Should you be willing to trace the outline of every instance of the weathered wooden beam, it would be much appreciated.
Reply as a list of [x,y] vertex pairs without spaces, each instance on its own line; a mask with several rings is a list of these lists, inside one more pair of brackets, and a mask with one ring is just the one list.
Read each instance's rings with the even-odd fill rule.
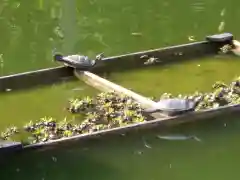
[[[143,96],[132,91],[105,79],[97,75],[87,71],[81,71],[75,70],[74,72],[75,76],[81,80],[82,80],[87,84],[101,91],[114,91],[117,93],[122,93],[128,96],[133,98],[135,100],[140,103],[143,108],[153,107],[156,103],[150,99]],[[166,117],[166,116],[160,113],[155,113],[150,116],[156,118]]]

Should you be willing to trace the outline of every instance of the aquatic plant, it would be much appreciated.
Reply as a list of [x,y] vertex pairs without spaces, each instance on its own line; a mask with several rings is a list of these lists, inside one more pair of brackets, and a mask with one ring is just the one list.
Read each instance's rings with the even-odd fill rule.
[[82,102],[82,99],[76,99],[70,103],[68,110],[72,113],[74,108],[74,113],[78,112],[79,113],[85,114],[86,119],[83,122],[85,131],[95,131],[98,129],[103,129],[117,127],[122,126],[128,124],[140,122],[145,121],[145,117],[141,114],[142,110],[139,103],[135,102],[133,99],[122,94],[118,95],[117,93],[113,92],[107,92],[105,93],[101,93],[96,96],[97,97],[91,100],[91,106],[88,106],[87,110],[82,111],[81,107],[75,102]]
[[223,46],[219,48],[219,53],[222,54],[226,54],[230,52],[233,48],[234,47],[230,44],[227,44],[223,45]]
[[[133,99],[121,94],[120,95],[114,92],[99,93],[95,98],[87,97],[80,99],[73,99],[69,101],[69,107],[67,108],[70,113],[76,114],[80,114],[84,115],[84,119],[79,124],[72,120],[67,120],[65,117],[62,121],[58,121],[51,117],[47,117],[41,118],[36,121],[31,121],[25,125],[20,130],[20,132],[26,132],[30,135],[24,142],[24,144],[30,144],[34,143],[45,142],[51,140],[63,138],[81,134],[90,133],[106,129],[118,127],[123,126],[130,124],[142,122],[147,119],[141,114],[142,110],[139,103],[135,102]],[[14,133],[18,132],[14,127],[9,128],[1,134],[2,139],[9,139]]]
[[10,137],[16,134],[19,133],[19,129],[17,127],[13,126],[12,127],[6,128],[6,130],[2,132],[1,133],[1,138],[4,140],[8,140],[12,138]]

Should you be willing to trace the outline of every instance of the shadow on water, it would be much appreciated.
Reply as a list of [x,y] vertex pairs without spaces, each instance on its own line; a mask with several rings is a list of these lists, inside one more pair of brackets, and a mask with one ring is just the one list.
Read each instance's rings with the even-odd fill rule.
[[87,154],[83,151],[78,148],[72,148],[68,150],[62,150],[51,150],[44,152],[29,152],[15,155],[0,161],[1,172],[1,180],[8,180],[23,179],[27,180],[38,179],[43,180],[52,179],[65,180],[74,179],[78,179],[86,180],[98,178],[99,179],[112,179],[109,177],[113,177],[113,174],[117,176],[117,172],[114,169],[114,167],[111,167],[91,157],[91,155]]

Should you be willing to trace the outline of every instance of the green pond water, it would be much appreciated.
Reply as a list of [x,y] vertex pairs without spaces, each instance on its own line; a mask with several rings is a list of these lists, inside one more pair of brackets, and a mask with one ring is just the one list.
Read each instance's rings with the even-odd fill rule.
[[71,118],[70,113],[67,112],[66,107],[68,107],[68,102],[71,98],[75,98],[77,97],[82,98],[86,96],[94,96],[98,91],[88,86],[82,82],[77,81],[67,82],[59,84],[54,84],[51,86],[44,87],[31,89],[26,91],[10,92],[6,94],[1,94],[0,99],[1,97],[0,110],[0,114],[8,120],[0,120],[0,127],[4,128],[8,127],[12,125],[22,126],[31,120],[37,120],[44,117],[44,116],[57,118],[55,119],[59,120],[63,120],[66,116],[67,117]]
[[[0,7],[0,30],[1,34],[0,49],[0,75],[4,75],[58,65],[52,62],[52,52],[54,48],[65,53],[75,53],[80,52],[91,57],[100,52],[104,52],[107,56],[189,42],[189,36],[193,36],[197,40],[203,40],[205,35],[217,33],[221,30],[232,32],[238,40],[240,36],[239,25],[240,12],[238,9],[240,2],[236,0],[229,1],[201,0],[185,0],[179,1],[171,0],[133,1],[85,0],[75,1],[59,0],[35,0],[31,3],[21,0],[2,0]],[[0,166],[1,180],[28,179],[52,180],[83,179],[89,180],[94,179],[106,180],[111,179],[147,179],[151,180],[160,179],[184,180],[197,179],[215,179],[238,178],[238,172],[239,151],[238,138],[240,134],[239,117],[221,117],[212,123],[208,122],[199,124],[178,126],[163,133],[193,134],[201,138],[203,142],[189,141],[165,141],[157,139],[156,135],[164,132],[160,130],[146,133],[144,138],[152,148],[145,148],[141,134],[98,142],[85,147],[79,144],[74,147],[43,152],[23,153],[10,157],[9,161],[1,160]],[[108,78],[126,87],[131,88],[147,96],[159,96],[162,92],[187,93],[197,90],[208,91],[212,83],[217,80],[229,81],[240,74],[239,68],[240,58],[230,57],[210,57],[205,59],[201,59],[174,65],[122,73],[114,73]],[[97,91],[77,81],[20,92],[12,92],[0,95],[0,130],[12,124],[21,125],[30,120],[45,116],[53,116],[60,119],[68,115],[64,109],[69,97],[78,96],[94,95]],[[81,89],[74,91],[75,87]]]
[[107,78],[110,80],[127,88],[129,88],[145,96],[159,98],[163,93],[168,92],[176,95],[179,94],[190,94],[196,91],[210,92],[212,89],[212,85],[217,81],[222,81],[226,83],[230,83],[233,78],[239,76],[240,59],[239,57],[223,56],[216,56],[214,57],[210,57],[199,59],[195,59],[178,63],[166,65],[166,66],[146,68],[139,70],[133,70],[130,72],[121,72],[113,73]]

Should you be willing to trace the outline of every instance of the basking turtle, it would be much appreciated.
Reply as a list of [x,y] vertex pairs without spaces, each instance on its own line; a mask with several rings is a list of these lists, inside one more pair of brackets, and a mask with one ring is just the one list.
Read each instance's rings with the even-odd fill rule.
[[92,67],[96,64],[98,60],[102,60],[103,56],[103,53],[102,53],[98,55],[97,55],[95,59],[96,60],[90,60],[88,56],[80,55],[74,55],[64,56],[60,54],[55,54],[54,56],[54,60],[57,61],[64,63],[65,66],[69,66],[73,68],[79,69],[84,68],[88,68]]
[[155,106],[144,110],[144,112],[149,113],[157,112],[158,111],[162,111],[163,113],[172,114],[178,114],[183,113],[189,111],[193,111],[197,104],[196,102],[192,100],[176,98],[171,98],[173,99],[165,99],[158,101]]

